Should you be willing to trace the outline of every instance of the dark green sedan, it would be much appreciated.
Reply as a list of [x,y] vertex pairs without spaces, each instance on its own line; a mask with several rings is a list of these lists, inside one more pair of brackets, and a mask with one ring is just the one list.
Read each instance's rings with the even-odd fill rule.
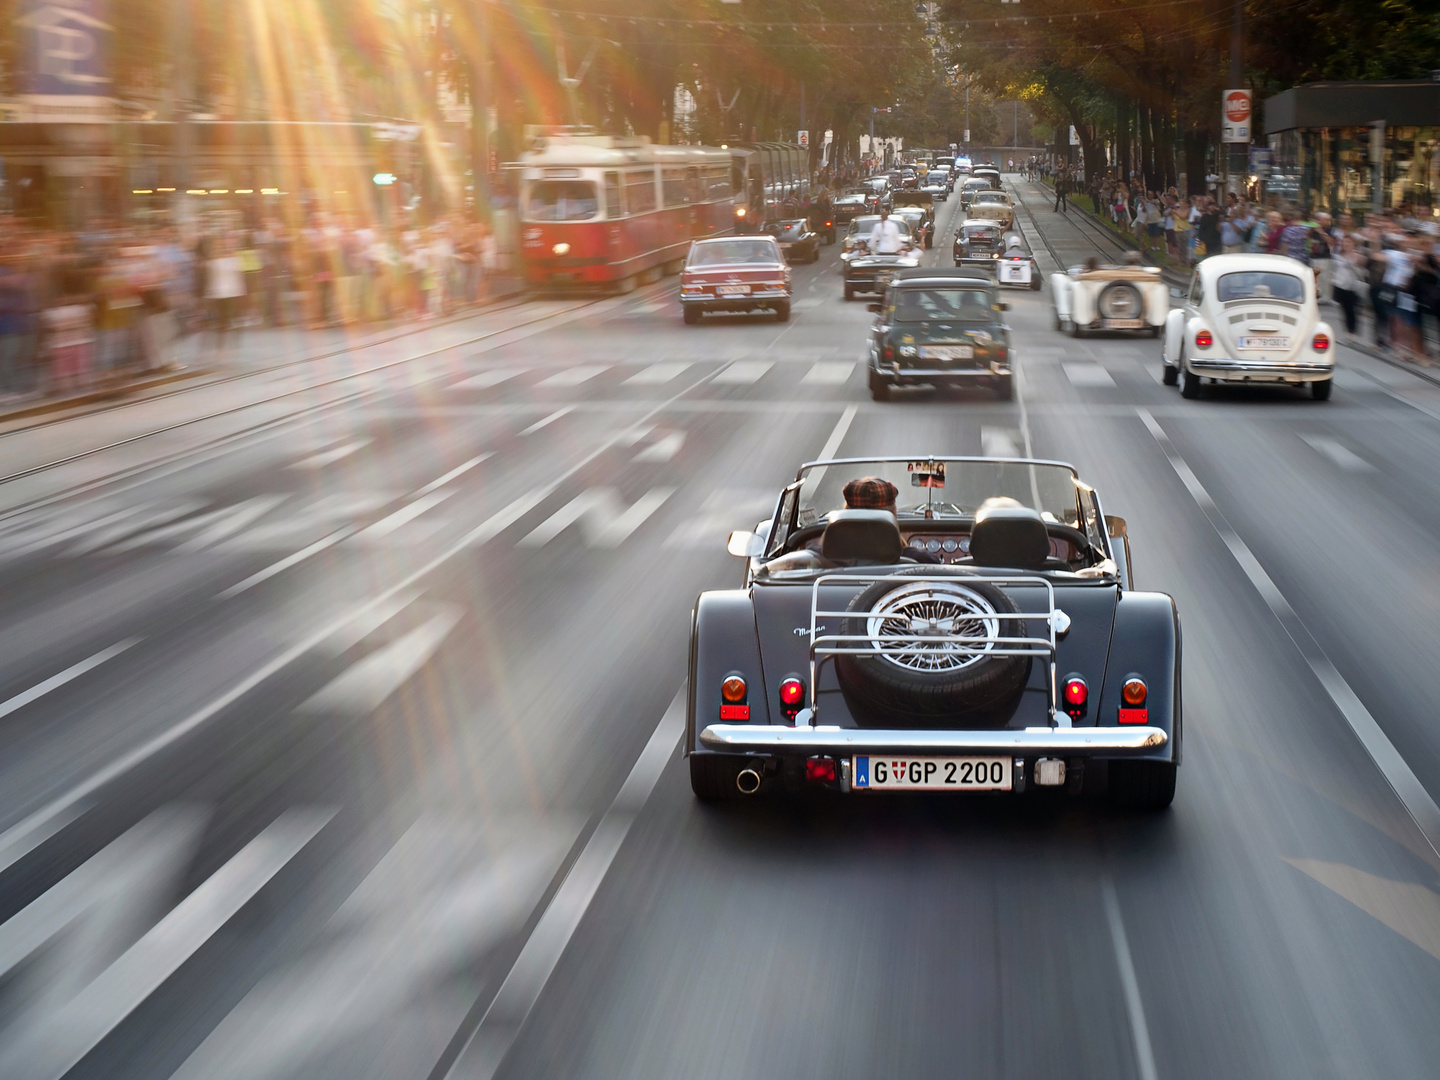
[[875,401],[885,401],[896,386],[927,384],[939,389],[976,386],[992,388],[1002,400],[1013,398],[1012,354],[1009,328],[1002,315],[1008,309],[994,280],[976,276],[974,271],[918,268],[896,272],[880,303],[869,305],[877,316],[872,332],[869,367],[869,388]]

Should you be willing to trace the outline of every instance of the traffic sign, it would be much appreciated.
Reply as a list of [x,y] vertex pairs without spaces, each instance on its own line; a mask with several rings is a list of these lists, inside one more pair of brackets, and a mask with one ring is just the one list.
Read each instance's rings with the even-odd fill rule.
[[1251,139],[1252,117],[1252,97],[1250,89],[1233,89],[1222,92],[1222,143],[1249,143]]
[[808,148],[809,144],[809,130],[799,130],[797,141],[799,146]]

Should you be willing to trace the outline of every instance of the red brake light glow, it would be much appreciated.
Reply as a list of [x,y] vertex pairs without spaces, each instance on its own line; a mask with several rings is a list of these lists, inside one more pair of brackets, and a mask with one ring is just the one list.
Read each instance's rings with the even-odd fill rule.
[[1201,329],[1195,333],[1195,344],[1197,348],[1207,349],[1213,345],[1213,337],[1210,331]]
[[1073,718],[1078,718],[1085,714],[1088,701],[1088,686],[1084,679],[1077,675],[1066,676],[1063,687],[1063,710]]
[[833,783],[836,778],[836,764],[835,759],[828,757],[818,757],[805,760],[806,781],[813,783]]
[[805,696],[805,685],[799,677],[792,676],[784,679],[780,684],[778,691],[781,713],[787,720],[793,722],[803,707]]
[[1316,333],[1313,339],[1313,347],[1316,352],[1324,352],[1328,350],[1330,346],[1330,339],[1325,333]]

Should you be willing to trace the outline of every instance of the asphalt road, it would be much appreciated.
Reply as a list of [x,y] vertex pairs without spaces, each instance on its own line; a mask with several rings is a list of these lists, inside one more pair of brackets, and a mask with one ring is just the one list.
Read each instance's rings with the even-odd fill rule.
[[[1156,341],[1065,338],[1050,329],[1049,291],[1010,295],[1020,376],[1016,402],[912,392],[875,405],[864,390],[865,305],[843,302],[834,249],[797,272],[793,320],[730,316],[683,327],[671,279],[626,298],[523,306],[452,326],[422,348],[358,352],[318,375],[370,374],[312,390],[291,371],[267,393],[235,387],[3,438],[9,474],[38,469],[0,491],[0,1054],[4,1078],[534,1078],[1011,1077],[1015,1078],[1430,1077],[1440,1056],[1440,731],[1434,723],[1440,390],[1348,350],[1330,403],[1285,390],[1220,391],[1191,402],[1161,384]],[[1027,453],[1072,461],[1130,527],[1137,585],[1174,593],[1184,619],[1187,743],[1174,807],[1149,818],[1069,799],[763,799],[717,808],[694,803],[677,749],[689,613],[696,593],[740,579],[724,536],[761,518],[798,463],[821,455]],[[1034,211],[1021,224],[1068,258],[1092,241],[1021,183]],[[111,449],[102,446],[238,404],[254,405]],[[959,209],[951,200],[933,260],[945,260]]]

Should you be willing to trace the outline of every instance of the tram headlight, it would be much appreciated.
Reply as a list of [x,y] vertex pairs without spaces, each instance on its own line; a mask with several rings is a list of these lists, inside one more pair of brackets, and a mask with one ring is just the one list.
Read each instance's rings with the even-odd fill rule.
[[570,250],[570,245],[565,242],[557,242],[552,247],[552,253],[556,256],[563,256],[568,254]]

